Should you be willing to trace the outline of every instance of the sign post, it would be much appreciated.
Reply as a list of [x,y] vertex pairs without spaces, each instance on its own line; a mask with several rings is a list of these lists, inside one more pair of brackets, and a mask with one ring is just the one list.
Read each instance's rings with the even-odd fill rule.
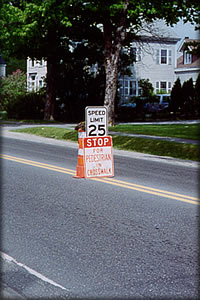
[[85,112],[86,130],[86,137],[94,137],[101,136],[99,137],[106,136],[107,136],[107,131],[108,126],[107,109],[105,106],[89,106],[85,108]]
[[107,135],[108,133],[108,127],[107,108],[103,106],[97,106],[93,107],[89,106],[85,108],[86,133],[86,137],[79,136],[79,149],[77,170],[77,174],[74,178],[83,178],[106,177],[110,177],[114,176],[114,168],[112,146],[112,137]]

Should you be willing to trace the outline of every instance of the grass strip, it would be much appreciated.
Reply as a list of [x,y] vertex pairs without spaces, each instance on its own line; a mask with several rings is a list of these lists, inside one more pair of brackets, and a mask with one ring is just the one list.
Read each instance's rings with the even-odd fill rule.
[[[160,141],[156,140],[124,136],[116,135],[112,137],[113,141],[113,147],[117,149],[124,150],[133,151],[143,153],[156,155],[163,156],[167,156],[176,158],[196,161],[200,161],[200,146],[196,145],[181,143],[172,142],[166,141]],[[60,128],[50,127],[35,127],[33,128],[29,128],[13,130],[11,131],[18,132],[22,132],[41,136],[45,137],[58,139],[63,140],[69,140],[74,142],[78,142],[78,136],[77,131],[73,130]]]
[[77,131],[73,130],[60,128],[52,127],[47,127],[43,126],[45,127],[34,127],[12,130],[12,132],[18,132],[31,134],[45,137],[50,138],[54,138],[60,140],[69,140],[75,142],[79,141],[78,140],[78,135]]
[[156,136],[175,137],[179,138],[188,139],[200,140],[200,124],[198,123],[196,124],[155,124],[157,125],[148,124],[142,125],[144,124],[133,125],[129,124],[125,125],[118,125],[111,127],[109,127],[109,131],[118,132],[137,134],[152,135]]
[[116,135],[112,137],[113,139],[113,147],[117,149],[124,150],[132,151],[149,154],[161,156],[167,156],[182,159],[189,160],[200,161],[200,146],[196,145],[181,143],[172,142],[166,141],[161,141],[143,138],[139,138],[124,136],[122,136]]

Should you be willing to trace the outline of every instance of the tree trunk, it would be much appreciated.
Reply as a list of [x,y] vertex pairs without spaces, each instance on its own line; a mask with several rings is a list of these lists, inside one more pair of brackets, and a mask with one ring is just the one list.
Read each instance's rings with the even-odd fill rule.
[[108,121],[109,125],[113,126],[115,122],[115,99],[117,91],[118,69],[118,64],[121,48],[122,50],[122,44],[125,39],[126,33],[126,23],[127,9],[129,4],[129,0],[124,0],[124,6],[123,10],[119,13],[118,24],[113,25],[111,21],[110,15],[105,15],[104,20],[103,26],[104,32],[104,40],[105,46],[104,53],[105,57],[104,66],[105,64],[106,82],[105,93],[104,104],[108,110]]
[[44,115],[44,120],[54,120],[54,111],[56,98],[56,94],[55,90],[56,86],[56,63],[54,59],[54,61],[49,59],[47,59],[47,84],[46,95],[46,99]]
[[115,99],[117,91],[118,68],[118,55],[117,52],[115,56],[115,54],[111,54],[109,58],[108,56],[105,60],[105,64],[106,82],[105,92],[104,105],[107,107],[108,111],[108,122],[110,126],[114,126],[115,120]]

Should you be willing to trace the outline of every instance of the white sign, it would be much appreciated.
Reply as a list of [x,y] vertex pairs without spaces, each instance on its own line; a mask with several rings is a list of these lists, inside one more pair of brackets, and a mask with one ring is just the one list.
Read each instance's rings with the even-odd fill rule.
[[103,106],[98,106],[92,107],[94,106],[89,106],[85,108],[85,112],[86,128],[86,136],[88,137],[107,136],[107,108]]
[[110,136],[107,136],[103,137],[88,137],[84,138],[84,150],[85,172],[85,178],[100,177],[109,177],[114,176],[114,166],[113,162],[112,143],[112,137]]

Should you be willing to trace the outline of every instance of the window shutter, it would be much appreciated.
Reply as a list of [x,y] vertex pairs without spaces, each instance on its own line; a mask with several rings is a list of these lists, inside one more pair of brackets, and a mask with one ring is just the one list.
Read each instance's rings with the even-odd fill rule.
[[168,53],[168,64],[171,65],[172,65],[172,50],[169,50]]
[[158,48],[156,51],[156,64],[160,64],[160,52]]
[[136,62],[137,57],[136,56],[137,51],[136,47],[131,47],[130,52],[133,57],[133,61]]

